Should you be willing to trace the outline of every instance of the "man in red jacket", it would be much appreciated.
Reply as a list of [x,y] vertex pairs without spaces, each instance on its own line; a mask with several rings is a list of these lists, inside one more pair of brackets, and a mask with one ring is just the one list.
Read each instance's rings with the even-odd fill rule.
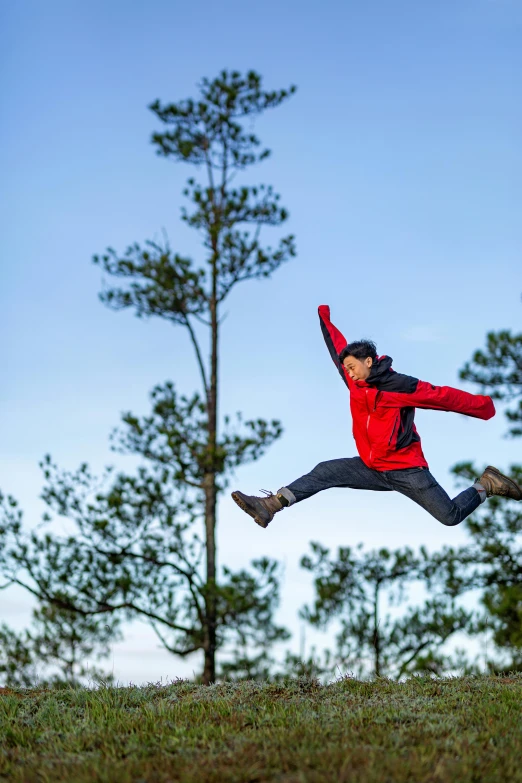
[[367,340],[348,343],[339,330],[330,322],[330,308],[323,304],[319,309],[320,322],[324,338],[334,363],[349,391],[354,436],[359,457],[336,459],[320,463],[309,473],[265,497],[250,496],[238,491],[232,493],[233,500],[261,526],[266,528],[277,512],[328,488],[335,487],[381,491],[398,491],[416,502],[443,524],[453,526],[460,523],[491,495],[498,495],[522,501],[522,487],[490,465],[475,483],[451,500],[429,471],[414,422],[415,407],[456,412],[486,420],[494,416],[495,410],[491,397],[472,394],[449,387],[440,387],[393,371],[391,357],[385,356],[377,357],[375,344]]

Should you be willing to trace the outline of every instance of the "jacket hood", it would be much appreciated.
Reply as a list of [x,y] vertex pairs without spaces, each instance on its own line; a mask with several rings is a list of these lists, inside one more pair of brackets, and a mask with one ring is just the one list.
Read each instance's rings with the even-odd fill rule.
[[383,381],[385,377],[390,373],[393,360],[391,357],[384,355],[376,360],[372,365],[369,376],[366,379],[367,384],[371,384]]

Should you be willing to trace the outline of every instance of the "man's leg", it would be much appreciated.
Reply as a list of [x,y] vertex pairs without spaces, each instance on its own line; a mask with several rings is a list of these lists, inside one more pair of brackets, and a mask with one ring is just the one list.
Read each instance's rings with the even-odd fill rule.
[[359,457],[333,460],[320,463],[309,473],[287,485],[280,488],[276,494],[267,493],[268,497],[264,498],[246,495],[238,491],[232,492],[232,497],[239,507],[251,516],[261,526],[266,528],[275,514],[283,508],[305,499],[325,489],[336,487],[344,487],[358,489],[366,489],[380,491],[389,491],[393,489],[386,480],[385,475],[367,467]]
[[387,471],[389,482],[393,489],[405,495],[417,503],[440,522],[448,527],[457,525],[473,512],[486,498],[486,491],[478,484],[479,490],[473,486],[468,488],[452,499],[439,484],[427,468],[414,468],[392,471]]
[[288,506],[308,498],[323,490],[336,487],[342,487],[356,489],[366,489],[376,491],[388,491],[392,489],[385,479],[382,473],[367,467],[359,457],[337,459],[321,462],[308,473],[279,490],[277,494],[281,494],[289,501]]

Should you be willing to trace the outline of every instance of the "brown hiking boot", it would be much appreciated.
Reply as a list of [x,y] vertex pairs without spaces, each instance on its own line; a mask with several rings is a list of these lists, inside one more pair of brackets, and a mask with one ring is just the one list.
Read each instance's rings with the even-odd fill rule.
[[267,497],[248,496],[239,491],[234,491],[231,496],[239,507],[253,518],[257,524],[264,528],[266,528],[273,518],[276,513],[281,510],[284,506],[280,499],[272,493],[266,492]]
[[519,501],[522,500],[522,488],[513,480],[503,474],[494,467],[488,466],[478,481],[485,489],[488,497],[495,495],[505,497]]

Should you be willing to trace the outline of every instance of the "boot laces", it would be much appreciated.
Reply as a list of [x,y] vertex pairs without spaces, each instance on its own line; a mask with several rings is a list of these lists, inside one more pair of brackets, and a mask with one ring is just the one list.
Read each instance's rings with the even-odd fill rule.
[[260,489],[259,491],[264,493],[267,497],[270,497],[275,496],[273,495],[275,494],[270,491],[264,489]]

